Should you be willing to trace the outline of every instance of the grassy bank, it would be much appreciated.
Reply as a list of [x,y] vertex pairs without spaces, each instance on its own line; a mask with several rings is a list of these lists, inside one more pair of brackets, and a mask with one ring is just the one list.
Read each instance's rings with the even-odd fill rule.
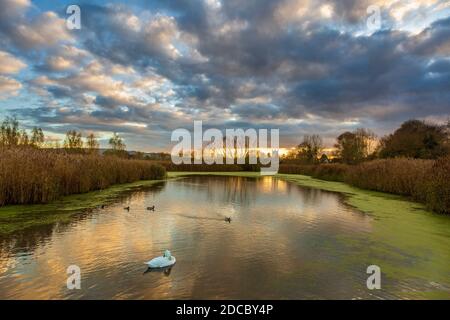
[[[309,176],[324,180],[342,182],[364,189],[389,193],[408,197],[412,200],[425,204],[429,209],[441,214],[450,214],[450,155],[436,160],[429,160],[406,158],[379,159],[368,161],[355,165],[337,163],[306,165],[282,160],[279,169],[280,174],[296,174]],[[260,165],[205,165],[191,165],[187,164],[175,165],[167,161],[160,161],[159,164],[165,167],[167,171],[178,172],[260,172]]]
[[450,214],[450,157],[445,157],[437,160],[426,160],[401,158],[369,161],[356,165],[332,164],[310,165],[281,165],[279,172],[286,174],[298,174],[311,176],[315,178],[332,181],[346,182],[347,184],[364,189],[389,193],[410,197],[411,199],[425,204],[429,209],[439,213]]
[[31,227],[49,224],[57,222],[68,221],[73,215],[96,208],[102,205],[106,205],[115,201],[121,196],[130,192],[154,185],[164,180],[146,180],[125,184],[115,185],[103,190],[67,196],[47,204],[23,205],[13,205],[0,207],[0,236]]
[[[313,188],[332,192],[336,192],[344,194],[346,203],[365,213],[372,214],[376,213],[377,215],[392,214],[396,212],[405,213],[421,213],[429,215],[433,213],[423,204],[411,201],[404,197],[397,195],[357,188],[342,182],[329,181],[318,179],[308,176],[296,174],[277,174],[275,177],[291,182],[304,187]],[[257,172],[169,172],[167,177],[174,178],[192,175],[203,175],[234,176],[254,178],[259,178],[262,176]]]
[[[56,177],[64,178],[66,186],[71,180],[78,187],[75,191],[84,193],[68,196],[64,195],[73,191],[65,189],[54,195],[54,200],[50,197],[45,197],[49,204],[43,205],[20,205],[0,207],[0,235],[38,224],[45,224],[70,217],[74,213],[101,205],[118,197],[121,193],[154,183],[144,178],[161,180],[165,173],[157,164],[146,161],[126,160],[113,157],[105,157],[85,155],[57,154],[52,155],[47,152],[43,155],[40,150],[36,150],[33,157],[20,160],[21,151],[14,151],[13,155],[6,156],[2,153],[3,160],[0,164],[4,170],[0,174],[2,195],[4,200],[8,194],[18,194],[43,189],[40,185],[53,183],[53,188],[57,188],[58,184]],[[388,214],[395,212],[419,212],[430,213],[427,209],[441,208],[443,203],[448,200],[448,160],[431,161],[396,159],[385,161],[379,160],[365,163],[358,166],[350,166],[335,164],[315,166],[281,165],[280,172],[279,177],[303,186],[344,193],[349,204],[366,213],[376,212],[381,216],[386,209]],[[259,172],[232,171],[228,172],[183,172],[169,172],[168,177],[174,178],[191,174],[214,175],[225,175],[251,177],[260,177]],[[111,181],[125,182],[140,178],[144,180],[129,184],[119,184],[108,188],[106,184],[92,184],[95,180],[104,182],[110,171],[113,172]],[[91,187],[105,189],[100,191],[86,193],[80,188],[83,179],[90,182]],[[431,201],[432,205],[425,206],[392,194],[376,192],[378,190],[400,194],[421,202]],[[18,171],[7,169],[7,165],[16,166],[20,164]],[[12,190],[8,190],[7,184],[13,184],[17,182]],[[46,173],[53,170],[50,174],[51,178],[44,179]],[[430,181],[431,176],[435,187],[423,181]],[[328,180],[350,181],[350,184]],[[42,170],[36,175],[32,175],[37,169]],[[43,156],[51,160],[41,161]],[[424,172],[431,172],[429,176],[424,176]],[[349,184],[360,186],[362,188],[355,188]],[[427,185],[427,189],[416,188]],[[297,174],[305,173],[314,177]],[[233,170],[239,170],[233,166]],[[28,175],[31,179],[27,180]]]
[[0,151],[0,206],[15,204],[31,204],[48,203],[72,194],[79,194],[104,189],[113,185],[135,182],[141,180],[156,180],[165,178],[165,168],[147,161],[123,159],[115,156],[103,156],[95,154],[77,154],[32,148],[7,148]]
[[[361,189],[342,182],[329,181],[315,178],[308,176],[296,174],[277,174],[275,177],[291,182],[304,187],[314,188],[327,191],[341,193],[346,196],[345,201],[350,205],[368,214],[376,213],[383,214],[385,209],[390,213],[398,211],[403,213],[414,212],[420,212],[426,214],[433,214],[426,206],[420,203],[413,202],[402,196],[386,193]],[[262,176],[257,172],[168,172],[168,178],[175,178],[192,175],[236,176],[254,178],[259,178]]]
[[[13,205],[0,207],[0,235],[24,229],[29,227],[67,220],[73,215],[112,202],[125,193],[152,185],[163,180],[145,180],[132,183],[115,185],[102,190],[80,194],[66,196],[47,204],[23,205]],[[364,190],[339,182],[326,181],[296,174],[280,174],[276,177],[298,184],[302,186],[345,194],[347,203],[357,209],[370,214],[385,215],[390,215],[396,212],[400,214],[413,212],[427,215],[431,214],[423,205],[409,201],[403,197],[384,193]],[[207,175],[236,176],[254,178],[262,177],[258,172],[168,172],[167,177],[173,179],[191,175]]]
[[[364,240],[366,249],[361,251],[359,243],[355,239],[349,238],[344,232],[337,241],[348,247],[351,252],[354,247],[353,254],[340,263],[344,264],[343,268],[354,268],[359,265],[363,274],[368,265],[375,264],[381,266],[383,277],[383,287],[390,279],[403,278],[408,278],[427,283],[429,287],[427,292],[406,292],[404,297],[416,299],[448,299],[448,261],[450,261],[450,216],[432,213],[425,205],[410,201],[407,197],[380,192],[360,189],[342,182],[327,181],[296,174],[278,174],[276,177],[304,187],[314,188],[328,191],[341,193],[345,195],[345,202],[360,211],[371,216],[371,231]],[[248,177],[260,177],[259,173],[249,172],[200,173],[186,172],[169,172],[169,177],[177,177],[196,174],[205,175],[237,176]],[[417,259],[412,257],[422,257]]]
[[[337,240],[355,253],[340,262],[350,269],[360,265],[363,273],[368,264],[382,265],[383,285],[391,279],[406,277],[432,283],[426,294],[426,298],[443,298],[445,293],[441,286],[447,284],[450,238],[450,218],[445,215],[434,214],[421,204],[409,201],[406,197],[373,191],[360,189],[341,182],[333,182],[295,174],[280,174],[275,177],[305,187],[314,188],[343,194],[345,202],[364,214],[371,216],[371,232],[359,240],[351,239],[344,232]],[[113,186],[104,190],[65,197],[46,205],[10,206],[0,208],[0,236],[31,227],[69,220],[72,215],[115,201],[124,193],[157,183],[159,181],[141,181],[135,183]],[[167,176],[170,180],[191,175],[213,175],[261,178],[258,172],[169,172]],[[418,292],[416,296],[412,293],[408,293],[408,298],[425,298],[424,293]],[[354,241],[364,241],[365,250],[361,250],[361,243]],[[411,259],[418,256],[422,259]]]

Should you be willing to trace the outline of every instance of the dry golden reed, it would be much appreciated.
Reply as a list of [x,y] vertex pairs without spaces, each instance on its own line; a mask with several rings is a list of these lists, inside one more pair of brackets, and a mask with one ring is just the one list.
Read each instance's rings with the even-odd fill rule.
[[[260,168],[241,165],[174,165],[167,161],[130,160],[112,156],[105,156],[90,154],[76,154],[64,152],[31,148],[0,149],[0,205],[46,203],[67,195],[103,189],[114,184],[125,183],[141,180],[160,179],[165,178],[166,171],[256,171]],[[366,162],[356,165],[350,165],[335,163],[314,165],[280,164],[279,173],[308,175],[320,179],[345,182],[359,188],[403,195],[424,203],[431,209],[440,213],[450,213],[450,155],[436,160],[427,160],[403,158],[381,159]]]
[[46,203],[67,195],[103,189],[115,184],[126,183],[142,180],[161,179],[165,177],[165,169],[148,161],[123,159],[113,156],[105,156],[90,154],[73,154],[60,151],[46,150],[31,148],[11,148],[0,150],[0,206],[12,204],[27,204]]
[[426,204],[431,210],[441,213],[450,213],[450,155],[436,160],[429,160],[402,158],[382,159],[364,162],[357,165],[333,164],[309,165],[280,165],[279,173],[301,174],[308,175],[316,178],[333,181],[341,181],[363,189],[385,192],[410,197],[415,200]]

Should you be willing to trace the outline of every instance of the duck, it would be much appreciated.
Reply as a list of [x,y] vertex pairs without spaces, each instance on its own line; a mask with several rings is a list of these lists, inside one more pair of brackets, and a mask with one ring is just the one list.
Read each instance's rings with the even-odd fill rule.
[[147,207],[147,210],[151,211],[155,211],[155,206],[154,205],[150,207]]
[[123,209],[129,211],[130,210],[130,206],[126,207]]
[[157,257],[145,263],[148,267],[148,268],[153,269],[166,268],[175,264],[176,260],[174,256],[172,256],[170,251],[169,250],[165,250],[162,256]]
[[105,209],[106,206],[105,205],[101,205],[101,209]]
[[232,219],[231,217],[225,217],[225,222],[231,223]]

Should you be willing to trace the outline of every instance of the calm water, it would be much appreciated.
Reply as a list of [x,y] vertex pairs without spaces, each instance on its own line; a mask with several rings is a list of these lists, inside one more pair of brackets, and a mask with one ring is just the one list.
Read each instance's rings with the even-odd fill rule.
[[[383,278],[383,290],[369,291],[366,287],[366,269],[372,262],[372,257],[367,253],[368,239],[373,227],[373,218],[357,211],[344,204],[340,195],[301,187],[278,179],[268,177],[257,179],[230,177],[191,177],[159,184],[147,190],[133,193],[102,210],[76,216],[69,222],[33,229],[1,239],[0,264],[0,298],[17,299],[27,298],[36,299],[73,298],[96,299],[140,299],[190,298],[207,299],[223,298],[230,299],[307,299],[401,298],[401,292],[419,291],[428,285],[400,276],[396,278]],[[161,253],[168,248],[177,259],[177,265],[165,272],[146,272],[145,262]],[[66,286],[66,268],[74,264],[81,268],[81,290],[68,290]],[[145,207],[156,205],[156,212],[148,212]],[[231,223],[224,222],[227,215],[233,219]],[[128,212],[122,208],[129,205],[132,209]]]

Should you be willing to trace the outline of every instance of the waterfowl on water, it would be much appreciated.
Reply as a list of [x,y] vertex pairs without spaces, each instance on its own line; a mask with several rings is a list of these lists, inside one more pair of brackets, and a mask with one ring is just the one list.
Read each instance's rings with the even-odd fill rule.
[[101,209],[105,209],[106,206],[105,205],[101,205]]
[[145,263],[148,267],[153,269],[166,268],[171,266],[175,264],[176,260],[171,254],[169,250],[165,250],[163,256],[157,257]]
[[225,222],[231,223],[232,220],[231,217],[225,217]]
[[130,206],[126,207],[123,209],[129,211],[130,210]]
[[155,206],[154,205],[150,207],[147,207],[147,210],[151,211],[155,211]]

